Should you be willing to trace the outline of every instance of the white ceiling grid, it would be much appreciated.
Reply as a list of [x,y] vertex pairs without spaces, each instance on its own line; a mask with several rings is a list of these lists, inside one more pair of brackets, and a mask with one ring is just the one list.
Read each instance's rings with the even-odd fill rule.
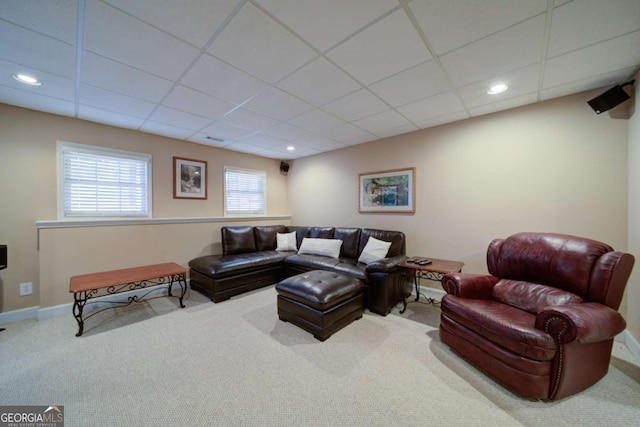
[[[632,77],[640,64],[640,0],[135,0],[0,0],[0,102],[278,159],[294,159],[587,90],[624,82]],[[43,85],[28,87],[11,78],[16,73],[34,74]],[[490,84],[505,82],[510,90],[494,97],[486,93]]]

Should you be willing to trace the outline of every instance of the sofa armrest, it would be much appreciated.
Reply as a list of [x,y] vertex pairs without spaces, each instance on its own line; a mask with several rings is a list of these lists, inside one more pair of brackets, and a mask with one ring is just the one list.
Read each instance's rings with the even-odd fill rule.
[[565,343],[575,342],[580,343],[593,343],[611,339],[624,330],[626,326],[626,322],[619,312],[605,305],[598,303],[584,303],[562,306],[547,307],[537,315],[535,327],[552,335],[558,342]]
[[406,255],[397,255],[397,256],[380,259],[368,264],[366,267],[366,272],[369,273],[379,272],[388,273],[395,271],[398,267],[401,262],[408,258]]
[[489,299],[494,285],[500,280],[496,276],[484,274],[458,273],[450,273],[443,276],[441,283],[444,290],[449,294],[464,298],[477,299]]

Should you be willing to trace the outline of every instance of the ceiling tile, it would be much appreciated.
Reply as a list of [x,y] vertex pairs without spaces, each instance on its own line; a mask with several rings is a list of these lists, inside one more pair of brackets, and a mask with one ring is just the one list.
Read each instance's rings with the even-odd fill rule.
[[283,123],[268,129],[262,132],[267,135],[275,137],[288,142],[296,140],[313,136],[311,132],[292,125],[287,123]]
[[1,102],[25,108],[66,116],[74,116],[75,112],[75,107],[74,103],[56,98],[45,96],[35,93],[17,89],[7,86],[0,85],[0,98]]
[[159,106],[148,119],[157,123],[161,123],[185,129],[189,129],[193,131],[199,130],[205,127],[211,123],[210,119],[206,118],[167,107]]
[[368,87],[393,107],[399,106],[440,93],[451,90],[451,84],[442,70],[435,61],[428,61],[428,62],[418,65],[381,81]]
[[180,82],[184,85],[222,99],[223,99],[239,104],[243,102],[269,87],[267,84],[252,76],[209,55],[205,54],[199,59],[183,78]]
[[71,45],[42,35],[0,20],[0,58],[15,63],[68,78],[75,78],[76,48]]
[[142,131],[160,135],[181,140],[186,139],[193,135],[193,131],[175,126],[168,125],[151,121],[146,121],[140,129]]
[[456,86],[464,85],[486,79],[504,72],[513,70],[539,62],[542,43],[542,37],[544,30],[544,17],[539,16],[456,50],[441,57],[442,64]]
[[342,148],[346,145],[318,135],[312,137],[297,141],[296,140],[296,144],[322,151],[334,150],[335,149]]
[[161,104],[166,106],[186,112],[211,119],[215,119],[225,114],[236,107],[236,105],[210,96],[183,86],[176,86]]
[[261,11],[251,3],[247,3],[219,36],[208,50],[211,54],[265,81],[273,83],[281,79],[315,57],[316,53],[301,41]]
[[531,94],[528,94],[517,97],[502,100],[494,103],[482,105],[476,108],[472,108],[469,110],[472,116],[478,116],[513,108],[529,104],[536,102],[537,96],[536,92]]
[[452,91],[437,95],[396,108],[398,111],[414,123],[421,122],[428,119],[447,114],[464,110],[464,106],[456,94]]
[[553,57],[631,32],[640,30],[640,0],[620,0],[612,1],[590,0],[574,1],[554,9],[550,32],[548,53],[549,57]]
[[423,129],[440,125],[457,121],[466,119],[471,116],[465,111],[457,111],[459,112],[450,113],[439,116],[418,122],[415,123],[419,128]]
[[387,110],[387,111],[370,116],[353,122],[353,124],[371,133],[375,134],[379,131],[401,127],[409,124],[407,119],[394,110]]
[[280,139],[261,134],[252,135],[241,139],[236,142],[239,142],[249,144],[265,149],[274,147],[275,146],[281,145],[285,142]]
[[85,105],[98,108],[109,111],[123,114],[134,117],[145,118],[152,113],[155,107],[154,103],[149,102],[130,97],[103,89],[84,84],[81,84],[80,89],[79,103]]
[[[1,84],[23,91],[31,92],[37,95],[48,96],[73,102],[75,99],[75,83],[73,80],[51,74],[11,62],[0,60],[0,75],[2,78]],[[12,78],[13,74],[24,73],[37,77],[41,84],[40,86],[32,86],[23,84]]]
[[181,75],[198,54],[198,50],[178,39],[139,21],[128,15],[96,0],[88,0],[85,15],[85,27],[92,30],[85,32],[84,41],[84,48],[98,54],[163,77],[174,80]]
[[143,118],[129,116],[124,114],[117,113],[110,111],[81,104],[79,107],[78,118],[108,125],[113,126],[131,129],[138,129],[143,124],[144,120]]
[[363,84],[368,85],[412,66],[430,59],[431,55],[406,15],[403,10],[400,9],[369,27],[329,52],[327,56]]
[[442,54],[449,52],[456,48],[485,37],[542,13],[547,9],[546,0],[484,0],[480,1],[458,0],[421,0],[408,3],[426,36],[437,53]]
[[313,0],[257,0],[261,5],[299,35],[320,51],[324,51],[350,35],[355,31],[373,21],[397,6],[397,0],[325,0],[321,1]]
[[99,87],[123,94],[153,102],[158,102],[164,98],[173,85],[171,81],[120,63],[111,60],[94,54],[85,50],[83,54],[81,76],[82,82],[90,85]]
[[[637,66],[640,62],[640,31],[607,41],[551,59],[546,61],[544,84],[544,89],[566,84],[573,81],[580,80],[626,68]],[[581,64],[577,68],[576,64]]]
[[204,47],[205,44],[235,8],[240,0],[191,0],[187,1],[163,0],[102,0],[123,11],[165,31],[200,48]]
[[281,88],[316,106],[321,106],[335,99],[361,88],[358,83],[324,58],[318,58],[282,81],[277,85]]
[[362,89],[324,106],[323,109],[347,121],[357,120],[361,118],[388,110],[389,106],[365,89]]
[[247,130],[232,125],[220,122],[215,122],[201,130],[204,135],[226,140],[233,140],[242,138],[249,135],[254,132]]
[[260,131],[277,125],[279,122],[276,120],[263,115],[244,108],[238,108],[220,119],[219,121],[239,127],[247,130],[256,131]]
[[[283,145],[273,147],[269,149],[262,151],[262,154],[266,156],[271,155],[273,158],[285,160],[314,155],[318,154],[322,151],[308,147],[300,145],[286,144],[281,144]],[[294,146],[294,150],[288,150],[289,146]]]
[[297,117],[289,122],[291,124],[312,132],[321,133],[341,125],[345,122],[323,111],[316,109]]
[[274,87],[260,94],[244,105],[244,107],[254,111],[259,112],[265,115],[279,120],[286,121],[303,113],[312,110],[314,107],[297,98],[286,93],[281,90]]
[[188,138],[189,141],[205,145],[216,147],[226,147],[234,141],[226,140],[220,141],[208,139],[206,138],[212,135],[205,133],[198,133]]
[[617,70],[613,72],[603,74],[577,81],[572,81],[566,84],[543,90],[540,99],[545,100],[573,94],[597,88],[623,83],[632,76],[636,70],[636,67],[630,67],[625,69]]
[[399,135],[411,132],[418,130],[418,127],[412,124],[408,124],[403,126],[395,128],[385,129],[377,131],[376,135],[381,138],[385,138]]
[[347,141],[351,141],[357,138],[369,138],[370,140],[375,139],[374,135],[349,123],[345,123],[345,124],[329,130],[324,135],[329,138],[341,142]]
[[[489,104],[506,99],[518,97],[525,94],[537,93],[539,81],[538,77],[540,66],[535,64],[512,72],[502,74],[487,80],[460,87],[458,92],[468,108],[474,108],[485,104]],[[509,86],[508,90],[499,94],[493,95],[488,94],[487,91],[493,86],[500,83],[505,84]]]
[[50,37],[60,40],[75,46],[77,38],[77,18],[78,0],[58,0],[56,1],[3,1],[0,10],[0,18],[27,28]]

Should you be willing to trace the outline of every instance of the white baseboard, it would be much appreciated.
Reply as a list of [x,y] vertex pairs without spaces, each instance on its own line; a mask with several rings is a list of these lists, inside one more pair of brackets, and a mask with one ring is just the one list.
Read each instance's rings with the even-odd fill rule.
[[27,308],[0,313],[0,325],[5,324],[14,323],[25,320],[30,319],[36,319],[39,311],[39,306],[35,306]]
[[[51,307],[41,308],[37,306],[27,308],[8,312],[0,313],[0,324],[6,324],[13,323],[28,319],[47,320],[62,316],[72,315],[73,303],[68,303]],[[137,290],[129,291],[111,295],[107,295],[94,300],[90,300],[85,307],[85,313],[95,310],[108,307],[112,307],[114,302],[122,301],[126,301],[128,297],[136,294],[140,294],[142,290]],[[146,289],[154,291],[167,288],[166,286],[159,286]],[[174,295],[176,295],[176,286],[174,286]],[[187,286],[189,287],[189,280],[187,280]]]
[[626,330],[617,336],[616,335],[616,340],[625,344],[625,345],[636,360],[640,360],[640,344],[630,332]]

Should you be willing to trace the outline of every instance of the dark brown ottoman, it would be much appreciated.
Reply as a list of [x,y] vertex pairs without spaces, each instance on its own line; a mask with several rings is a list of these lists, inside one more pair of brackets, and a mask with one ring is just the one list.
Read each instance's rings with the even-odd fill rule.
[[276,285],[278,314],[281,321],[288,321],[313,334],[316,339],[324,341],[335,332],[339,330],[353,321],[361,318],[364,311],[364,285],[360,280],[353,277],[323,270],[315,270],[286,278]]

